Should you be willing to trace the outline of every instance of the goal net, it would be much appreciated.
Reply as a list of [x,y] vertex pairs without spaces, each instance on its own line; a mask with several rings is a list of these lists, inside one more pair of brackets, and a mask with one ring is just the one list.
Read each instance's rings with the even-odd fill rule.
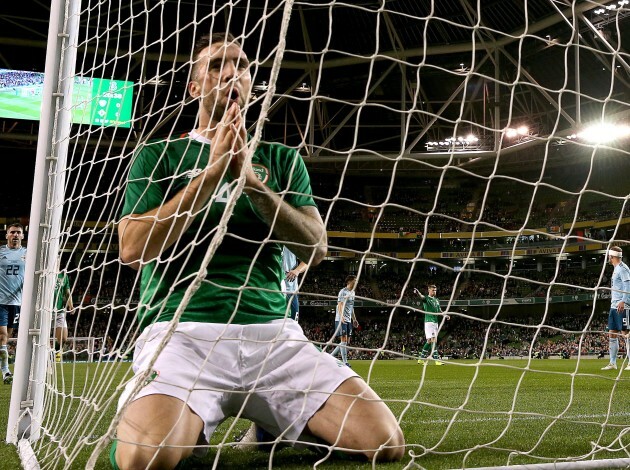
[[[244,268],[247,280],[256,275],[255,261],[268,247],[284,245],[298,253],[307,251],[283,231],[280,211],[271,213],[264,236],[243,232],[236,207],[244,195],[245,178],[237,178],[184,216],[203,219],[219,202],[224,209],[216,226],[171,233],[169,248],[151,252],[158,216],[147,221],[148,244],[132,247],[140,254],[130,261],[121,255],[118,231],[130,186],[137,184],[132,169],[137,149],[150,143],[188,142],[200,124],[199,101],[191,98],[194,42],[201,35],[230,31],[248,57],[252,88],[242,107],[250,150],[269,141],[297,149],[308,172],[314,199],[328,232],[326,259],[299,275],[299,322],[307,338],[327,353],[340,343],[333,333],[338,297],[349,273],[357,277],[353,310],[359,322],[347,343],[347,363],[370,385],[395,416],[405,436],[404,456],[393,468],[466,468],[538,465],[542,468],[625,467],[630,464],[628,361],[626,338],[607,336],[611,302],[630,296],[617,284],[607,251],[616,246],[630,257],[630,210],[628,206],[630,111],[628,1],[359,1],[105,2],[97,0],[56,0],[52,1],[46,69],[43,82],[16,83],[15,89],[41,96],[42,105],[24,295],[6,440],[18,445],[25,468],[110,468],[109,452],[130,399],[121,397],[130,383],[134,393],[153,380],[151,365],[194,303],[195,292],[209,285],[222,287],[207,307],[209,315],[223,303],[223,294],[265,300],[274,294],[247,284],[228,287],[205,276],[224,248],[253,254],[244,265],[225,267],[226,275]],[[250,426],[242,408],[233,410],[193,456],[193,466],[312,468],[322,463],[347,468],[349,456],[332,441],[304,449],[305,440],[273,436],[256,451],[239,441]],[[137,314],[157,307],[141,288],[155,281],[148,265],[137,271],[138,258],[181,268],[195,256],[196,272],[176,269],[160,282],[179,294],[165,337],[139,381],[133,381],[132,357],[144,328]],[[145,182],[169,190],[199,175],[166,166],[158,152]],[[69,336],[56,359],[54,345],[60,274],[68,277],[72,309],[64,305]],[[426,347],[426,327],[437,320],[436,342]],[[429,285],[437,286],[438,312],[429,301]],[[224,57],[212,66],[221,72],[232,64]],[[302,194],[280,193],[286,204]],[[240,316],[236,306],[227,323]]]

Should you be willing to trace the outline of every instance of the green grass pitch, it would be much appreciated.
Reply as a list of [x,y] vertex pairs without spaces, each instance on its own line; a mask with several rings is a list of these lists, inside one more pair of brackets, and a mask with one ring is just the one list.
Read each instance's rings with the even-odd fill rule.
[[[24,97],[5,92],[0,94],[0,106],[2,117],[13,119],[40,120],[40,117],[42,100],[41,95]],[[94,98],[92,98],[92,86],[90,85],[75,83],[73,87],[73,106],[72,110],[73,122],[87,124],[91,123],[91,111],[93,104]]]
[[[439,469],[546,462],[552,459],[590,455],[596,459],[625,457],[630,438],[623,435],[630,429],[630,371],[600,371],[606,360],[542,360],[462,361],[447,362],[444,366],[419,365],[414,361],[354,361],[352,365],[388,403],[400,421],[408,444],[403,462],[379,465],[378,468],[416,468]],[[57,387],[68,395],[63,400],[50,394],[46,404],[50,426],[56,433],[65,426],[74,430],[73,438],[63,441],[68,453],[74,452],[73,442],[87,438],[89,444],[106,430],[115,406],[114,386],[127,374],[128,364],[65,364],[55,364]],[[230,442],[236,431],[245,428],[248,422],[228,420],[214,434],[209,454],[204,459],[191,459],[184,468],[211,468],[215,458],[219,458],[218,468],[268,468],[270,464],[275,468],[301,469],[312,468],[322,457],[307,450],[283,449],[271,454],[259,451],[243,452],[220,445],[229,427],[233,427],[224,441]],[[39,450],[36,446],[42,468],[63,468],[63,463],[52,455],[58,445],[47,438]],[[19,468],[19,461],[14,446],[1,444],[0,449],[0,468]],[[321,468],[342,469],[370,468],[365,462],[331,458],[321,464]],[[73,419],[76,414],[110,397],[110,404],[89,418]],[[78,455],[71,468],[83,468],[92,448],[88,445]],[[0,387],[0,405],[7,417],[10,387]],[[105,451],[97,463],[96,469],[110,469]],[[88,393],[97,396],[98,400],[79,400]],[[0,431],[6,434],[6,418]]]
[[16,119],[39,120],[41,104],[41,97],[21,97],[5,93],[0,93],[0,107],[2,110],[2,116],[11,119]]

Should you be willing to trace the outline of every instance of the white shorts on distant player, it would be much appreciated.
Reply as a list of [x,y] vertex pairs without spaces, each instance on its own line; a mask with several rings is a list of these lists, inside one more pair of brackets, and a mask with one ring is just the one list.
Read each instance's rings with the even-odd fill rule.
[[425,336],[427,340],[435,338],[437,338],[438,334],[439,324],[434,322],[425,322],[424,326],[425,332]]
[[57,310],[59,311],[55,311],[55,329],[60,328],[67,328],[66,314],[66,310]]

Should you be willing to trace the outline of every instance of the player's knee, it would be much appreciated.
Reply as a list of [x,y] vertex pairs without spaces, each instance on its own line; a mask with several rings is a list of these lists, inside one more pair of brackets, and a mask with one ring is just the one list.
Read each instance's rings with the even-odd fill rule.
[[383,461],[393,461],[400,460],[404,454],[405,439],[402,431],[396,422],[392,423],[385,423],[370,432],[372,443],[367,448],[372,449],[364,453],[369,460]]
[[181,449],[168,447],[159,448],[152,446],[144,446],[128,444],[123,444],[119,442],[116,452],[116,462],[120,470],[143,470],[147,469],[154,470],[169,470],[174,469],[182,458],[182,454]]

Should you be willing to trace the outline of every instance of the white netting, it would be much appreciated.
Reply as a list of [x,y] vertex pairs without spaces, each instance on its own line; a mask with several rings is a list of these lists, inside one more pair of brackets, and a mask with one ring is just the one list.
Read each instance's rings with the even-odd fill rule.
[[[626,465],[628,420],[625,342],[621,340],[617,371],[600,371],[610,344],[605,336],[612,270],[603,254],[608,247],[628,245],[628,110],[628,2],[601,4],[587,1],[417,2],[410,1],[316,2],[109,2],[82,0],[76,55],[73,116],[66,166],[52,168],[45,223],[59,207],[51,195],[65,180],[60,231],[45,236],[60,243],[54,254],[44,249],[41,263],[68,274],[75,310],[68,315],[69,337],[58,363],[47,337],[47,373],[43,384],[44,400],[39,439],[32,444],[41,468],[109,468],[107,449],[122,415],[115,410],[124,387],[131,379],[131,356],[142,329],[135,315],[150,299],[140,297],[141,274],[120,260],[118,230],[135,147],[152,139],[174,141],[198,126],[197,105],[187,94],[194,40],[201,35],[229,30],[243,47],[251,66],[252,92],[243,111],[251,137],[248,158],[259,141],[276,142],[299,149],[309,171],[314,198],[328,230],[328,257],[299,277],[300,323],[308,339],[330,352],[334,310],[347,273],[359,276],[354,309],[361,325],[348,345],[351,364],[393,411],[406,437],[405,456],[394,468],[449,468],[539,464],[601,465]],[[203,258],[199,272],[160,279],[185,293],[161,346],[168,342],[197,288],[207,282],[206,269],[221,246],[241,247],[256,260],[271,243],[282,242],[298,253],[306,250],[281,228],[286,215],[279,210],[259,217],[271,226],[263,233],[240,233],[232,213],[246,183],[243,177],[212,197],[227,205],[218,225],[210,231],[195,226],[193,236],[175,236],[159,254],[161,264]],[[319,451],[274,448],[260,453],[235,449],[235,436],[249,427],[240,410],[218,428],[197,465],[312,467],[327,459],[346,469],[333,444],[319,443]],[[439,315],[439,368],[431,357],[417,364],[425,340],[423,305],[414,288],[427,295],[426,284],[435,283],[447,318]],[[55,293],[42,282],[36,318],[48,318]],[[223,286],[226,291],[238,291],[238,305],[246,305],[249,286]],[[168,178],[157,181],[170,189],[185,174],[175,167]],[[134,389],[152,380],[151,361]],[[190,211],[189,216],[208,217],[208,204]],[[146,233],[155,233],[159,217],[147,218]],[[215,345],[202,342],[208,361]],[[295,195],[285,191],[280,198],[289,202]],[[616,139],[605,140],[615,124]],[[47,269],[49,283],[58,273]],[[248,264],[247,279],[257,274]]]

